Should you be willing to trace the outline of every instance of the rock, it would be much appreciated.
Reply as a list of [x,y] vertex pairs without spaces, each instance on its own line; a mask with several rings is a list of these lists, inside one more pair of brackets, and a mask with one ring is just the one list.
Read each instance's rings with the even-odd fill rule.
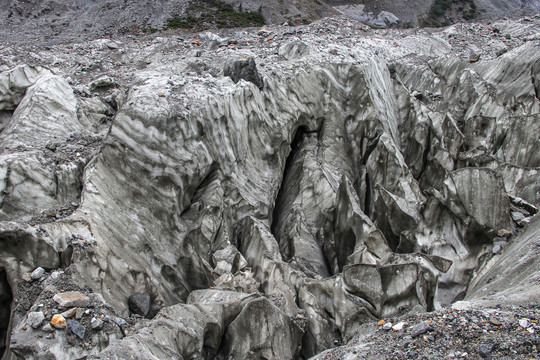
[[493,247],[493,251],[492,249],[493,254],[497,254],[501,252],[502,251],[502,247],[500,245],[496,245]]
[[112,50],[115,50],[119,48],[119,46],[116,42],[112,41],[108,42],[107,43],[107,47]]
[[522,329],[527,329],[529,325],[529,323],[528,319],[520,319],[518,322],[520,327],[524,328]]
[[85,335],[86,330],[85,326],[84,326],[76,320],[69,320],[68,319],[67,324],[69,328],[79,339],[83,340]]
[[391,327],[395,331],[401,331],[406,324],[405,322],[400,322],[395,325]]
[[117,325],[121,327],[127,324],[127,322],[123,319],[119,317],[114,317],[113,320]]
[[490,355],[494,348],[494,344],[490,343],[484,343],[479,346],[477,351],[481,357],[486,359],[491,357],[490,356]]
[[102,76],[92,81],[89,85],[89,90],[94,91],[98,89],[105,89],[113,87],[116,87],[116,83],[114,79],[112,77],[108,76]]
[[432,330],[431,326],[427,323],[427,322],[423,321],[417,324],[418,325],[413,326],[410,333],[413,338]]
[[150,304],[151,300],[149,294],[140,292],[134,292],[129,296],[128,303],[129,309],[131,313],[143,316],[147,316],[150,309]]
[[78,310],[79,312],[79,308],[72,308],[66,311],[61,313],[62,316],[67,319],[71,318],[75,316],[76,316],[77,312]]
[[38,267],[32,272],[30,276],[32,280],[38,280],[42,278],[46,271],[44,268],[40,267]]
[[515,222],[519,222],[519,221],[524,219],[525,217],[526,216],[522,214],[524,213],[518,212],[511,212],[511,216],[512,218]]
[[508,230],[504,229],[500,229],[497,233],[498,236],[501,237],[507,238],[507,239],[511,237],[512,236],[512,232]]
[[40,311],[36,311],[38,312],[31,312],[29,313],[27,318],[27,322],[32,328],[36,329],[41,326],[41,325],[45,319],[44,313]]
[[104,323],[101,319],[97,318],[93,318],[91,321],[91,328],[96,331],[100,331],[103,329]]
[[388,331],[392,329],[393,325],[391,322],[388,322],[386,323],[382,326],[383,330]]
[[471,52],[469,56],[469,62],[472,63],[479,61],[481,54],[481,52],[475,51],[476,52]]
[[57,303],[62,307],[66,308],[73,307],[86,307],[90,304],[90,300],[87,296],[82,293],[78,291],[70,291],[62,293],[58,293],[54,295],[53,300]]
[[42,329],[45,332],[50,333],[54,331],[53,326],[52,328],[51,324],[48,323],[44,325]]
[[57,329],[64,329],[66,326],[67,325],[66,320],[62,315],[58,314],[57,314],[53,316],[50,323],[51,325],[52,326]]
[[255,62],[253,57],[243,57],[235,60],[231,60],[226,62],[224,66],[224,76],[228,76],[232,79],[234,83],[238,83],[241,79],[246,81],[251,82],[261,89],[263,88],[264,84],[258,73]]

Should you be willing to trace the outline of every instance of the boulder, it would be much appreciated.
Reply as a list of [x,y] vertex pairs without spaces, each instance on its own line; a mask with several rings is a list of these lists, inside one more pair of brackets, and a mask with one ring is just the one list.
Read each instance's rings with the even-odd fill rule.
[[229,77],[236,83],[241,80],[245,80],[254,84],[261,90],[264,86],[263,81],[259,75],[256,67],[255,60],[251,57],[244,57],[233,60],[230,60],[225,63],[223,71],[224,71],[224,75]]

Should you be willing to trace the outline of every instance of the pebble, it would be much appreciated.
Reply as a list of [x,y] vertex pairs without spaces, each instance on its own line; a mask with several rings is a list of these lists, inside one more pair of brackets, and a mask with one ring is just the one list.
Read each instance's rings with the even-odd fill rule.
[[481,53],[479,52],[472,52],[469,57],[469,62],[472,63],[476,62],[480,59]]
[[493,254],[497,254],[501,252],[502,251],[502,247],[499,245],[495,245],[493,248],[492,252]]
[[114,320],[114,321],[118,326],[122,326],[126,324],[127,322],[123,319],[119,317],[115,317]]
[[411,330],[411,335],[413,338],[425,333],[430,330],[431,330],[431,327],[427,322],[423,321],[415,325]]
[[525,329],[528,327],[529,323],[527,319],[521,319],[518,321],[519,325],[520,326]]
[[32,272],[30,276],[32,280],[38,280],[42,278],[46,271],[44,268],[40,267],[38,267]]
[[49,333],[54,331],[53,326],[52,328],[51,324],[48,323],[44,325],[42,329],[44,332],[48,332]]
[[27,320],[27,324],[31,326],[31,327],[35,329],[41,326],[42,323],[45,318],[44,313],[40,311],[36,311],[38,312],[30,312],[28,315]]
[[500,229],[497,234],[499,237],[510,238],[512,236],[512,232],[506,229]]
[[94,330],[98,331],[103,329],[104,323],[101,319],[95,318],[94,317],[91,321],[91,328]]
[[78,308],[72,308],[60,314],[66,318],[71,318],[75,316],[77,312]]
[[483,358],[487,358],[489,357],[491,352],[493,351],[494,345],[490,343],[484,343],[486,344],[481,344],[478,349],[478,351],[479,355]]
[[66,320],[61,314],[57,314],[53,316],[51,320],[51,324],[54,328],[61,329],[65,328],[66,326]]
[[399,331],[403,329],[403,327],[407,324],[404,322],[400,322],[395,325],[391,328],[395,331]]
[[383,330],[388,331],[392,329],[393,325],[391,322],[387,322],[389,323],[386,323],[382,326]]

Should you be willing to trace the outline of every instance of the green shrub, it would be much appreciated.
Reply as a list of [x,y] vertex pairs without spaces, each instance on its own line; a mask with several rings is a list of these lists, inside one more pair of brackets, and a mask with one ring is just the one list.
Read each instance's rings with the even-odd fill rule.
[[428,13],[424,16],[418,19],[418,23],[420,27],[438,27],[450,25],[450,23],[444,17],[449,9],[451,9],[453,5],[460,3],[464,3],[468,4],[468,9],[464,9],[462,14],[464,19],[469,20],[475,18],[477,14],[477,10],[476,5],[474,0],[435,0],[430,9]]
[[266,22],[261,12],[243,11],[240,7],[239,11],[235,10],[231,5],[215,0],[207,0],[194,3],[187,7],[186,12],[183,16],[174,16],[168,20],[165,29],[187,28],[197,30],[203,30],[215,27],[220,28],[263,26]]

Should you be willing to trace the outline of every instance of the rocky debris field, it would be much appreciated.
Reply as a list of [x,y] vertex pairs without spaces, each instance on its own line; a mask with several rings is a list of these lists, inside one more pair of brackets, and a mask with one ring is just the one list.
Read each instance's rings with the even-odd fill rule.
[[537,358],[540,230],[539,204],[540,16],[530,16],[522,19],[457,25],[440,29],[374,29],[344,17],[326,18],[302,27],[281,25],[191,33],[180,29],[141,36],[128,35],[59,44],[0,44],[0,238],[0,336],[6,339],[4,351],[7,359],[38,357],[112,359],[185,358],[275,359],[322,358],[443,358]]
[[538,323],[540,312],[538,304],[528,304],[523,306],[501,306],[491,309],[483,309],[459,310],[451,308],[436,312],[381,320],[376,324],[370,324],[360,331],[360,335],[352,340],[345,346],[327,351],[314,358],[319,359],[414,359],[535,359],[539,357],[540,337],[540,327]]

